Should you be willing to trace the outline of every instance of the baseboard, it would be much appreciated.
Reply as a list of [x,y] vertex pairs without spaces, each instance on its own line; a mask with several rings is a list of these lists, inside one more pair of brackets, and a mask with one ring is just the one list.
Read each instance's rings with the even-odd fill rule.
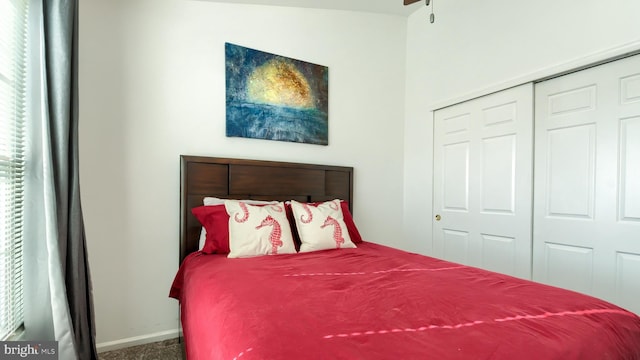
[[174,329],[165,331],[148,334],[106,342],[96,344],[96,346],[98,353],[109,351],[116,350],[133,346],[141,345],[155,342],[177,338],[181,335],[181,329]]

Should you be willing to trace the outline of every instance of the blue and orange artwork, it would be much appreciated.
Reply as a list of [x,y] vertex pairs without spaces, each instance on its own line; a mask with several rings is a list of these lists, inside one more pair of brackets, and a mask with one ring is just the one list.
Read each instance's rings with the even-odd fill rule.
[[328,67],[268,53],[228,43],[225,43],[226,83],[226,136],[231,137],[242,137],[324,145],[328,145]]

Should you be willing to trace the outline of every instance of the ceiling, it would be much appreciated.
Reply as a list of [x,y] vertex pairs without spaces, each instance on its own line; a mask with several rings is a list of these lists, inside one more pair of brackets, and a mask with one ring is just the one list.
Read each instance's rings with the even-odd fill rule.
[[414,12],[422,6],[426,6],[421,1],[408,6],[404,6],[401,0],[206,0],[206,1],[230,3],[264,5],[326,9],[370,12],[403,16],[407,16]]

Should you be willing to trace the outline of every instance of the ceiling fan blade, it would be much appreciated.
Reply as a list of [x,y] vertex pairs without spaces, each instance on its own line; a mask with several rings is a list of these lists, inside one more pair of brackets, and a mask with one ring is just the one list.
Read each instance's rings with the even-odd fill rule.
[[404,0],[404,5],[409,5],[420,1],[422,0]]

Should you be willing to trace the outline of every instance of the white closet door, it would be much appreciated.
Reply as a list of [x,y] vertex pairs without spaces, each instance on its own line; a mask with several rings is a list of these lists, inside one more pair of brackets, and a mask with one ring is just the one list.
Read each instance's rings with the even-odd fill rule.
[[531,278],[532,155],[533,119],[533,84],[527,84],[436,111],[434,115],[434,214],[433,227],[434,255],[444,259],[524,278]]
[[535,280],[593,295],[614,302],[640,314],[640,56],[635,56],[581,71],[540,83],[536,85],[535,112],[534,261],[533,275]]

